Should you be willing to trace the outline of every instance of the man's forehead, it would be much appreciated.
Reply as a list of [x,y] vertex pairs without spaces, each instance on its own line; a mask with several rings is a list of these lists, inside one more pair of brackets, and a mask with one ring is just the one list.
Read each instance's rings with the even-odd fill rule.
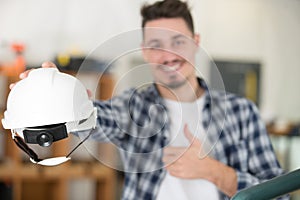
[[190,37],[188,36],[187,36],[182,33],[175,31],[167,29],[155,28],[145,28],[144,31],[144,39],[145,41],[158,40],[156,41],[165,40],[172,40],[181,38],[185,38],[187,39]]

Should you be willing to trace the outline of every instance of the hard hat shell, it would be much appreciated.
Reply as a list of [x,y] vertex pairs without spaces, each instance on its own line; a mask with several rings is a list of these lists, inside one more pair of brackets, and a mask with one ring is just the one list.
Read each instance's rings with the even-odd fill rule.
[[[74,122],[89,118],[95,110],[92,102],[89,98],[86,89],[80,81],[73,76],[60,72],[55,68],[41,68],[30,71],[28,77],[18,82],[10,92],[7,101],[7,109],[4,114],[4,119],[2,119],[3,127],[7,129],[21,129],[27,127],[45,126],[45,125]],[[72,129],[76,130],[76,126],[74,124]],[[88,126],[85,128],[93,128]]]

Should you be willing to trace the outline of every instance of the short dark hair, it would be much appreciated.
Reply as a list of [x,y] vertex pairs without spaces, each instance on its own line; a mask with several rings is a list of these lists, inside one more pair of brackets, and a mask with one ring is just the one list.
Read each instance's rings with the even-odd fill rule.
[[142,24],[142,28],[144,28],[146,23],[146,22],[157,19],[164,18],[182,18],[186,23],[188,27],[194,35],[194,26],[192,17],[189,8],[188,4],[179,0],[165,0],[163,1],[158,1],[151,5],[146,4],[141,8]]

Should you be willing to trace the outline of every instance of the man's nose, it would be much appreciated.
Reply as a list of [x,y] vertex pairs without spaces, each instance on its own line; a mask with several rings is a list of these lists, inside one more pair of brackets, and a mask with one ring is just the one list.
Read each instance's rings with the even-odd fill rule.
[[177,56],[176,52],[169,50],[161,50],[160,63],[164,64],[165,65],[173,65],[175,61],[176,62],[178,59],[178,54]]

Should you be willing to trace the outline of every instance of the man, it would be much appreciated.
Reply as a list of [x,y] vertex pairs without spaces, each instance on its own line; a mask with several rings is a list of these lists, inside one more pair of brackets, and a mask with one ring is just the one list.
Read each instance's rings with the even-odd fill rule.
[[[142,16],[143,40],[142,48],[144,59],[149,63],[155,83],[143,90],[128,90],[106,102],[94,101],[98,109],[98,132],[92,136],[98,141],[109,140],[119,148],[123,162],[125,173],[124,189],[122,199],[126,200],[139,199],[143,200],[148,199],[225,199],[232,196],[239,190],[269,179],[279,175],[283,173],[274,154],[271,144],[264,126],[259,116],[258,111],[254,104],[237,96],[209,90],[203,80],[198,78],[194,67],[196,48],[200,42],[200,36],[194,33],[193,21],[187,4],[178,0],[166,0],[149,5],[145,5],[141,11]],[[51,63],[44,63],[42,67],[56,67]],[[21,74],[21,78],[25,78],[29,72]],[[202,143],[206,136],[208,142]]]

